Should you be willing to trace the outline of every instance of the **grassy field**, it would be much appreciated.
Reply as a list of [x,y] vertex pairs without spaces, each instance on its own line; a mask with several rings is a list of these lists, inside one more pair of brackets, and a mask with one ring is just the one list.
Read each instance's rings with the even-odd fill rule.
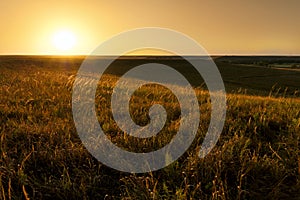
[[[82,144],[77,134],[72,117],[71,99],[72,81],[84,57],[0,57],[0,199],[205,199],[299,199],[300,193],[300,101],[299,97],[300,81],[300,71],[275,69],[259,65],[248,66],[246,60],[216,58],[216,62],[224,80],[227,92],[227,113],[225,125],[219,141],[211,153],[202,159],[198,158],[198,152],[207,130],[210,119],[210,104],[209,97],[201,78],[181,60],[155,59],[153,60],[170,65],[180,70],[194,85],[200,106],[201,120],[196,139],[186,153],[179,159],[168,167],[151,173],[135,174],[120,172],[105,166],[92,157]],[[109,99],[117,76],[134,66],[151,61],[151,59],[125,59],[116,61],[107,73],[98,89],[97,98],[97,109],[99,122],[111,140],[126,149],[137,152],[145,152],[162,147],[170,141],[172,134],[176,133],[180,116],[180,109],[175,97],[165,88],[146,86],[139,89],[132,99],[131,109],[134,120],[139,124],[147,124],[149,119],[145,110],[158,101],[166,108],[168,115],[167,125],[158,136],[148,139],[139,139],[125,135],[113,122],[109,107]]]

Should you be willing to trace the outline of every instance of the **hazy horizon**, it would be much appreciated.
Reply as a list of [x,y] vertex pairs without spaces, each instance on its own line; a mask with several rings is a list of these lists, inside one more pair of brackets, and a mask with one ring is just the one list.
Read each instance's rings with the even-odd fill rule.
[[[229,56],[227,57],[234,56],[239,56],[252,57],[250,56],[256,57],[254,56],[263,57],[300,57],[300,54],[221,54],[201,55],[175,55],[155,54],[146,54],[148,55],[140,54],[135,54],[133,55],[121,55],[121,57],[140,57],[138,56],[145,57],[152,57],[150,56],[156,57],[154,56],[174,57],[178,56],[178,57],[182,56],[193,57],[202,57],[208,56],[212,57],[223,56]],[[19,57],[26,56],[41,57],[45,56],[54,57],[63,57],[90,56],[95,56],[112,57],[119,56],[117,55],[100,55],[80,54],[0,54],[0,56],[21,56]]]

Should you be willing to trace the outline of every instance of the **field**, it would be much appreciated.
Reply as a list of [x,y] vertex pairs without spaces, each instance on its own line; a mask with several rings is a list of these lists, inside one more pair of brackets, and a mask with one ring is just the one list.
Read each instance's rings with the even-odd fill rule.
[[[163,169],[149,173],[135,174],[120,172],[103,165],[90,155],[79,139],[72,117],[72,86],[75,75],[84,57],[46,57],[24,56],[1,56],[0,64],[0,199],[300,199],[300,152],[299,148],[300,136],[300,71],[296,68],[300,61],[299,57],[218,57],[214,58],[224,80],[227,93],[227,113],[224,129],[218,142],[210,154],[201,160],[197,155],[208,127],[211,109],[209,95],[201,78],[181,59],[174,58],[170,59],[158,57],[129,59],[125,58],[115,61],[98,87],[96,96],[98,120],[108,137],[115,143],[130,151],[145,152],[160,148],[169,142],[177,130],[181,112],[175,97],[165,88],[146,86],[139,89],[132,98],[131,113],[136,123],[144,125],[150,122],[146,112],[153,103],[159,102],[166,108],[168,116],[166,126],[158,136],[147,139],[138,139],[124,134],[113,121],[109,108],[109,98],[117,77],[132,67],[143,63],[155,61],[172,66],[188,78],[195,89],[200,107],[201,121],[196,138],[190,148],[177,161]],[[278,68],[278,65],[285,65],[284,69]]]

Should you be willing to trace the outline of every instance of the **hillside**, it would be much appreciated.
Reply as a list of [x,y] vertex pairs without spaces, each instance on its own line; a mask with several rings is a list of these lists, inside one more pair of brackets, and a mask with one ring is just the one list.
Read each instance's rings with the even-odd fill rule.
[[[202,159],[197,156],[209,123],[211,110],[209,96],[198,76],[181,61],[160,59],[159,62],[171,65],[180,69],[185,76],[189,77],[194,85],[200,106],[201,120],[196,139],[186,153],[178,160],[166,168],[151,173],[137,174],[123,173],[105,166],[92,157],[80,141],[72,118],[71,93],[73,78],[84,57],[0,57],[0,164],[0,199],[79,199],[190,199],[257,199],[263,197],[267,199],[297,199],[300,195],[300,159],[299,155],[300,127],[300,103],[298,91],[300,87],[300,71],[284,70],[258,66],[249,66],[242,63],[233,63],[217,60],[216,62],[223,77],[227,92],[227,113],[224,129],[217,144],[209,155]],[[154,103],[160,102],[165,106],[168,116],[168,127],[156,137],[144,140],[128,136],[117,127],[108,108],[112,87],[111,83],[116,80],[117,76],[134,66],[145,62],[145,59],[124,60],[116,61],[99,87],[96,96],[98,120],[110,140],[126,149],[138,152],[145,152],[162,147],[171,140],[178,129],[180,117],[180,109],[175,98],[166,89],[152,86],[141,88],[133,97],[131,114],[138,124],[146,124],[150,121],[145,111]],[[161,96],[168,96],[167,102]]]

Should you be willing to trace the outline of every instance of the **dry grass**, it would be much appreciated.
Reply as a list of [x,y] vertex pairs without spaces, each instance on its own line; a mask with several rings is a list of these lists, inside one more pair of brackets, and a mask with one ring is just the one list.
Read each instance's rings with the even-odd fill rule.
[[[131,174],[119,172],[103,165],[91,156],[81,143],[76,131],[72,118],[70,81],[69,76],[75,73],[79,62],[72,65],[60,63],[52,67],[45,67],[56,62],[49,61],[38,63],[25,63],[14,61],[1,64],[0,73],[0,182],[0,199],[97,199],[238,199],[297,199],[300,195],[300,154],[299,150],[300,132],[300,100],[295,98],[284,98],[258,97],[234,94],[228,94],[227,115],[224,130],[218,143],[211,153],[203,159],[199,159],[197,154],[209,123],[210,106],[208,92],[197,90],[201,114],[201,125],[198,130],[197,137],[188,151],[178,160],[171,165],[156,172],[141,174]],[[98,88],[98,106],[99,121],[111,140],[128,149],[139,152],[146,151],[163,146],[170,140],[170,136],[164,136],[164,132],[175,133],[180,115],[176,100],[171,93],[163,88],[144,87],[137,91],[132,99],[133,115],[138,124],[146,124],[149,120],[145,111],[155,102],[159,102],[167,108],[169,122],[168,126],[160,136],[149,139],[137,144],[136,138],[128,137],[118,129],[112,120],[109,112],[107,99],[102,97],[109,97],[112,90],[112,84],[116,77],[108,76],[105,83]],[[142,98],[150,89],[153,94]],[[143,101],[144,109],[139,107]],[[166,99],[160,96],[165,95]]]

